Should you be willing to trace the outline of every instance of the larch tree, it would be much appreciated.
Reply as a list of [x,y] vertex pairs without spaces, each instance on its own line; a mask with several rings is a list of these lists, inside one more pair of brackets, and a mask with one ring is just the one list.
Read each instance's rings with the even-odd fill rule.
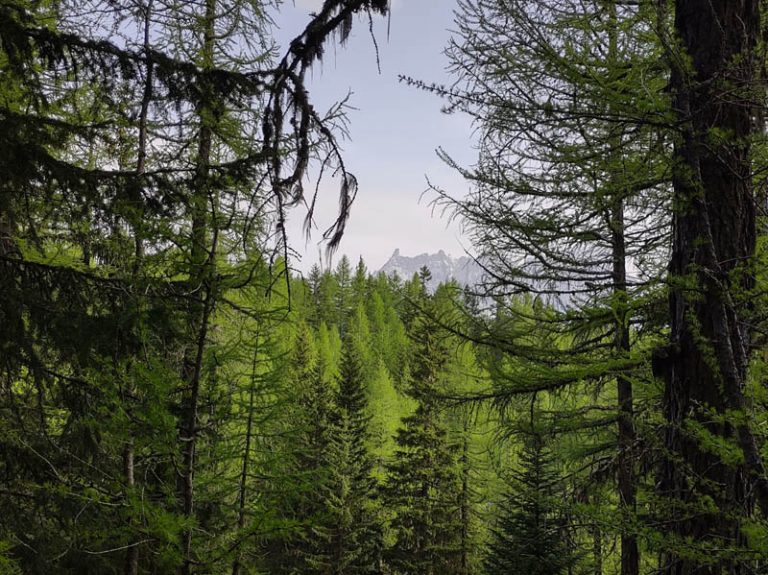
[[[480,157],[473,168],[460,167],[443,149],[438,153],[474,187],[467,197],[456,197],[434,185],[437,200],[467,227],[486,278],[484,295],[491,295],[511,320],[503,323],[527,326],[506,331],[480,318],[469,338],[526,362],[529,367],[496,374],[499,385],[490,393],[503,403],[516,394],[558,390],[587,381],[600,390],[609,379],[615,388],[616,441],[613,446],[619,511],[623,575],[638,575],[640,567],[639,545],[634,530],[636,509],[636,430],[632,381],[645,377],[642,365],[646,360],[636,344],[640,326],[650,334],[664,327],[655,310],[663,290],[664,263],[669,244],[669,112],[662,90],[667,80],[653,26],[654,13],[649,4],[612,1],[465,0],[457,12],[457,33],[446,50],[456,81],[451,87],[409,81],[446,99],[445,111],[467,113],[478,125]],[[550,308],[545,314],[509,301],[528,293]],[[595,425],[603,425],[603,395],[595,404]]]
[[666,421],[665,454],[658,490],[669,513],[663,516],[669,527],[660,569],[663,573],[680,575],[692,573],[713,574],[746,572],[763,564],[750,548],[744,529],[756,503],[764,518],[768,510],[768,482],[745,391],[753,348],[755,272],[757,199],[752,162],[754,142],[763,129],[760,110],[765,97],[758,49],[761,36],[761,2],[677,0],[671,15],[666,4],[659,4],[659,26],[670,68],[673,106],[678,123],[675,144],[673,249],[670,264],[670,344],[657,355],[657,373],[665,378],[664,413]]

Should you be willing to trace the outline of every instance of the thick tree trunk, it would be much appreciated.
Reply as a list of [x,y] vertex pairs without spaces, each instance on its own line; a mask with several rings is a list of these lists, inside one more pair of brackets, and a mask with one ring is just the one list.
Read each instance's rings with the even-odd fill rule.
[[[741,537],[739,518],[749,513],[751,493],[764,500],[765,476],[757,446],[746,421],[728,422],[726,410],[745,410],[743,391],[750,352],[750,335],[745,318],[748,310],[735,304],[736,296],[752,287],[751,260],[756,248],[755,200],[752,188],[749,139],[755,129],[753,102],[757,101],[754,50],[759,35],[759,0],[676,0],[675,28],[688,60],[672,53],[674,106],[682,127],[675,151],[674,191],[676,207],[670,277],[671,334],[670,357],[665,374],[666,460],[661,468],[660,495],[670,498],[671,532],[678,541],[670,545],[661,565],[662,573],[707,575],[739,571],[738,560],[724,558],[712,564],[712,554],[680,553],[675,546],[689,540],[718,549],[735,545]],[[746,464],[728,463],[703,441],[726,441],[742,450]]]

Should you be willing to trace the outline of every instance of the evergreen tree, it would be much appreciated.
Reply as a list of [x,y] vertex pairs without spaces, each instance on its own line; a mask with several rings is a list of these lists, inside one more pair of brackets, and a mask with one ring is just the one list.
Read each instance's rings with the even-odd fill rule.
[[370,287],[370,280],[367,268],[361,256],[358,262],[353,276],[351,285],[352,297],[351,305],[352,309],[356,309],[359,305],[365,305],[370,294],[369,285]]
[[660,573],[678,575],[762,572],[767,566],[756,558],[753,538],[743,536],[756,520],[751,516],[756,504],[763,518],[768,517],[768,477],[757,435],[758,426],[746,395],[756,325],[751,302],[755,281],[755,260],[758,232],[756,211],[764,195],[755,189],[754,144],[756,137],[765,127],[753,119],[764,110],[765,90],[761,48],[764,26],[761,2],[676,0],[673,20],[664,3],[658,6],[666,58],[672,70],[670,81],[675,119],[679,123],[674,152],[674,236],[670,265],[670,328],[668,345],[657,355],[657,374],[664,379],[665,454],[659,482],[661,522],[667,529]]
[[[404,418],[396,437],[396,450],[388,471],[385,489],[386,504],[394,515],[391,525],[396,540],[387,552],[387,560],[396,574],[407,575],[425,574],[429,575],[461,573],[461,542],[460,483],[455,453],[456,447],[449,437],[439,407],[437,396],[441,389],[444,368],[449,355],[445,340],[427,314],[423,313],[414,319],[413,340],[416,346],[413,374],[409,393],[416,402],[415,413]],[[422,281],[418,279],[424,305],[429,303]]]
[[335,269],[333,274],[336,284],[336,288],[334,300],[335,316],[335,321],[338,326],[342,339],[346,334],[351,314],[355,308],[354,303],[353,280],[351,264],[347,256],[343,255]]
[[387,550],[387,561],[396,573],[404,575],[452,573],[460,573],[460,546],[461,528],[458,496],[459,488],[454,453],[455,447],[449,442],[445,428],[439,423],[435,407],[419,404],[414,414],[403,419],[401,429],[397,432],[394,459],[389,466],[385,492],[387,506],[394,514],[391,525],[395,538],[395,544]]
[[[545,0],[460,0],[456,21],[458,31],[446,49],[457,82],[447,87],[414,83],[447,99],[449,110],[467,113],[481,127],[479,161],[471,168],[460,167],[445,151],[440,155],[474,187],[470,194],[459,199],[436,187],[438,200],[467,224],[479,260],[485,269],[484,292],[499,296],[495,302],[541,338],[558,342],[555,346],[528,345],[530,340],[476,318],[468,337],[527,361],[528,367],[513,374],[498,370],[496,398],[528,393],[531,387],[554,390],[572,382],[588,381],[601,391],[610,373],[617,392],[597,394],[595,404],[611,401],[617,414],[616,443],[598,442],[602,449],[611,449],[617,461],[617,484],[623,575],[639,575],[640,549],[634,530],[638,488],[634,381],[651,374],[637,365],[649,362],[650,345],[638,342],[638,334],[659,337],[666,323],[660,305],[667,251],[671,236],[669,103],[663,92],[669,77],[658,56],[662,47],[655,33],[656,19],[651,4],[608,0],[552,2]],[[517,306],[508,297],[532,293],[551,310],[533,315],[528,306]],[[644,331],[633,330],[632,324],[643,324]]]
[[328,513],[322,494],[328,492],[332,474],[330,464],[333,445],[334,422],[336,416],[332,389],[322,376],[324,368],[309,327],[303,323],[298,330],[290,357],[289,379],[292,392],[286,407],[286,430],[277,448],[283,459],[281,469],[274,476],[274,503],[277,507],[279,529],[268,537],[264,563],[271,573],[281,574],[302,573],[326,573],[328,565],[327,556],[323,543],[325,537]]
[[[0,374],[2,429],[0,509],[10,520],[0,525],[0,541],[12,540],[11,555],[24,572],[73,573],[218,571],[229,558],[229,537],[236,528],[234,500],[219,491],[236,467],[223,451],[223,417],[235,418],[223,373],[234,373],[230,342],[223,341],[221,321],[226,313],[254,312],[231,304],[233,293],[255,283],[266,225],[245,206],[265,206],[280,233],[287,209],[302,199],[301,185],[311,156],[322,152],[341,170],[343,214],[328,236],[337,245],[356,185],[344,168],[332,132],[311,106],[304,84],[307,69],[322,56],[323,47],[336,30],[345,39],[355,13],[387,11],[383,0],[329,0],[309,21],[282,60],[273,61],[265,1],[211,0],[200,2],[131,2],[51,2],[0,1],[0,143],[3,180],[0,184]],[[215,537],[193,537],[203,529]]]
[[484,574],[489,575],[563,575],[568,573],[574,562],[565,531],[568,527],[562,514],[563,491],[553,458],[542,433],[535,431],[524,439],[518,462],[519,471],[511,472],[503,499],[500,504],[484,564]]
[[316,315],[318,323],[325,323],[328,325],[335,325],[337,321],[338,317],[336,304],[338,299],[337,293],[339,288],[335,275],[327,270],[320,276],[320,278],[315,297],[317,302]]
[[334,575],[353,575],[381,572],[381,554],[383,543],[383,527],[381,514],[377,500],[377,485],[373,473],[373,461],[370,450],[370,425],[371,417],[369,413],[363,362],[355,341],[348,337],[345,342],[338,379],[337,410],[333,441],[331,447],[331,474],[327,499],[329,520],[326,534],[329,556],[330,572]]

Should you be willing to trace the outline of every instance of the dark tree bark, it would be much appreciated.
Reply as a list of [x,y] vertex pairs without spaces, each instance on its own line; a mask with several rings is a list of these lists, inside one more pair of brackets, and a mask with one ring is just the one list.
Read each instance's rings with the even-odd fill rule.
[[596,523],[591,526],[590,530],[592,537],[593,567],[593,575],[603,575],[603,549],[602,540],[603,534],[599,524]]
[[[623,374],[617,377],[618,423],[618,439],[617,477],[619,500],[619,509],[622,514],[621,549],[621,575],[638,575],[640,558],[637,537],[628,527],[630,520],[636,513],[636,494],[633,447],[635,439],[633,391],[631,380]],[[631,348],[627,304],[627,277],[623,209],[622,200],[617,200],[612,216],[612,226],[614,294],[616,298],[616,320],[614,344],[616,351],[628,355]]]
[[[639,575],[640,556],[637,538],[631,526],[636,513],[636,492],[633,449],[635,437],[633,386],[629,377],[622,373],[616,378],[618,415],[617,444],[617,484],[619,499],[619,511],[621,515],[621,575]],[[627,248],[624,198],[632,196],[621,184],[621,175],[613,172],[609,179],[612,188],[609,229],[611,233],[612,273],[615,321],[614,348],[617,355],[628,357],[631,350],[628,304],[629,300],[627,270]],[[609,32],[608,57],[611,70],[620,70],[618,59],[618,25],[617,2],[612,0],[606,4],[610,25]],[[621,165],[620,158],[622,148],[620,138],[613,137],[611,143],[613,153],[619,155],[610,166]],[[608,105],[609,113],[613,113],[611,104]]]
[[[132,200],[140,215],[133,226],[134,242],[135,249],[133,267],[134,281],[139,274],[144,254],[144,241],[142,227],[143,212],[141,195],[138,191],[143,184],[141,180],[146,173],[149,106],[153,97],[153,87],[154,67],[152,62],[148,61],[146,67],[146,75],[139,117],[139,132],[136,167],[136,175],[137,181],[134,187]],[[135,455],[134,436],[133,432],[129,430],[129,436],[123,451],[123,470],[126,489],[129,493],[135,489]],[[140,550],[138,542],[133,541],[127,549],[124,566],[124,575],[137,575],[139,570]],[[151,16],[153,0],[149,0],[146,5],[142,6],[144,21],[144,49],[147,54],[151,48]],[[131,399],[136,391],[130,386],[124,399],[126,406],[130,406]]]
[[[182,423],[180,434],[182,465],[180,488],[183,515],[189,519],[194,518],[195,495],[194,484],[198,430],[199,401],[202,382],[203,359],[206,349],[210,317],[215,303],[212,282],[212,268],[216,251],[216,230],[211,230],[208,208],[211,197],[209,174],[214,135],[211,116],[214,103],[210,94],[210,86],[203,86],[204,91],[198,114],[200,119],[194,188],[190,199],[191,221],[191,236],[189,281],[191,294],[197,292],[201,295],[192,297],[189,312],[190,323],[195,343],[184,359],[183,380],[188,389],[181,415]],[[209,70],[214,68],[213,58],[215,45],[216,0],[205,0],[205,12],[203,18],[203,42],[200,56],[203,69]],[[187,527],[182,534],[183,562],[180,569],[181,575],[191,575],[194,569],[193,530]]]
[[[660,494],[670,499],[672,543],[662,559],[662,572],[676,575],[739,572],[738,559],[724,557],[712,563],[712,555],[682,553],[674,546],[687,539],[717,548],[732,547],[740,540],[740,518],[750,513],[750,494],[756,494],[759,503],[765,503],[765,474],[756,443],[745,420],[733,423],[726,421],[725,411],[746,409],[743,392],[750,353],[750,333],[745,320],[750,310],[736,303],[737,296],[754,286],[750,267],[756,244],[755,201],[751,178],[750,137],[758,129],[754,117],[757,100],[755,47],[758,39],[760,19],[758,0],[676,0],[675,27],[680,43],[679,50],[668,45],[672,70],[673,105],[681,126],[675,152],[674,190],[675,208],[673,251],[670,264],[671,354],[665,377],[666,457],[661,469]],[[745,464],[729,464],[700,441],[708,434],[739,446],[744,455]],[[715,507],[701,505],[710,500]]]

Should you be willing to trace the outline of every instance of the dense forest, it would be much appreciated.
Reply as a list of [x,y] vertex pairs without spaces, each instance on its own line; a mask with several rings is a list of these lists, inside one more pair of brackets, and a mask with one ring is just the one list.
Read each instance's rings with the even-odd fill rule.
[[338,251],[359,185],[338,143],[350,130],[344,101],[325,112],[316,108],[307,79],[328,50],[342,50],[353,29],[373,33],[375,20],[398,17],[387,0],[323,0],[285,47],[274,41],[274,19],[281,2],[263,0],[0,0],[0,574],[635,575],[743,575],[768,573],[768,374],[766,244],[766,18],[759,0],[457,0],[447,56],[452,82],[446,86],[403,76],[402,90],[427,93],[445,113],[471,117],[477,140],[477,161],[464,166],[442,148],[437,154],[466,181],[467,194],[430,185],[435,209],[461,222],[483,278],[476,286],[447,281],[433,289],[428,267],[409,277],[378,273],[340,254],[337,264],[299,273],[285,221],[300,213],[311,231],[319,196],[336,187],[338,217],[322,235],[330,255]]

